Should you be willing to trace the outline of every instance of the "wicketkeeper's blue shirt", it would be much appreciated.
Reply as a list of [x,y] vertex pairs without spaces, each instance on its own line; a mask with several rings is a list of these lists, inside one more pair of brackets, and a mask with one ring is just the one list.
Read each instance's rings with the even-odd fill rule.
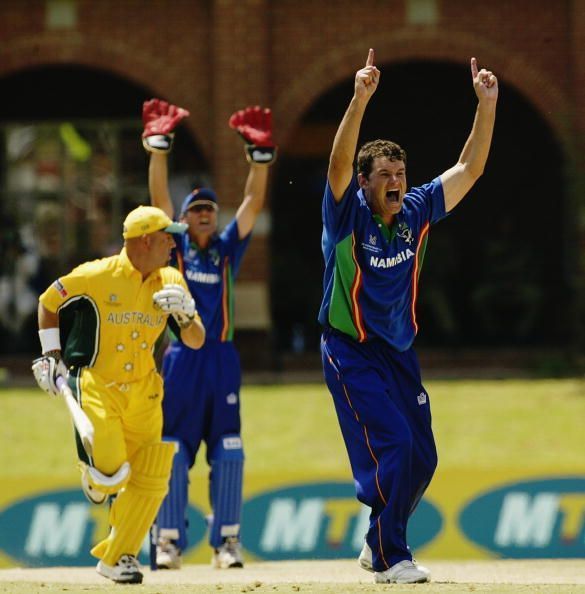
[[244,239],[239,239],[237,222],[235,217],[220,234],[214,236],[206,250],[201,250],[196,244],[191,242],[187,232],[173,236],[177,246],[173,253],[171,264],[178,267],[183,274],[191,293],[195,300],[196,307],[206,330],[206,340],[232,341],[234,332],[234,281],[237,275],[243,255],[249,243],[251,232]]

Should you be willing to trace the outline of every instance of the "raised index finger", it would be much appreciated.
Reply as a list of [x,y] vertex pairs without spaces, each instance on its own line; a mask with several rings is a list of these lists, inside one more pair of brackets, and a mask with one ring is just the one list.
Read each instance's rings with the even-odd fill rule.
[[472,57],[470,62],[472,78],[475,80],[478,74],[478,70],[477,61],[475,57]]
[[369,66],[373,66],[374,64],[374,49],[370,48],[369,50],[368,57],[366,63],[366,67]]

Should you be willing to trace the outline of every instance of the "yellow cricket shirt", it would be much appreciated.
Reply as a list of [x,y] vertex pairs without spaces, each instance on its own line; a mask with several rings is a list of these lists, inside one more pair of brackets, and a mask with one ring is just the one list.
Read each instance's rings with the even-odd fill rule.
[[164,267],[152,273],[143,281],[141,273],[133,267],[124,248],[118,255],[82,264],[65,276],[59,278],[40,297],[40,302],[50,311],[59,314],[61,342],[64,360],[68,366],[91,367],[102,377],[120,383],[132,382],[143,378],[155,368],[153,348],[157,339],[165,328],[168,316],[154,307],[153,294],[167,284],[179,284],[189,291],[180,272],[172,267]]

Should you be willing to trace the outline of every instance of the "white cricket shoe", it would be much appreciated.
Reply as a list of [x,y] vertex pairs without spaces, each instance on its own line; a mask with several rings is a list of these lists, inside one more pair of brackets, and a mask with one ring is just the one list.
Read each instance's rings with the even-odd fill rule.
[[430,581],[430,574],[429,570],[409,560],[404,560],[397,563],[384,572],[375,572],[375,583],[398,583],[402,584],[413,583],[422,583]]
[[238,539],[234,537],[227,537],[221,547],[215,549],[212,559],[212,566],[218,569],[241,568],[244,566],[244,562],[241,549],[241,545]]
[[117,583],[140,584],[143,580],[143,575],[140,570],[140,566],[137,559],[134,555],[125,554],[121,556],[117,563],[113,566],[109,566],[100,560],[96,567],[96,571],[101,575]]
[[87,477],[87,466],[82,473],[81,480],[81,484],[82,490],[85,496],[91,503],[96,505],[100,505],[104,503],[108,500],[108,494],[102,492],[91,485]]
[[[367,542],[364,542],[364,545],[362,549],[358,558],[358,562],[361,568],[367,571],[374,573],[375,571],[373,567],[373,556],[372,551]],[[412,562],[418,569],[430,576],[430,572],[427,568],[418,565],[417,561],[413,557]]]
[[157,546],[156,555],[156,562],[158,569],[180,569],[182,560],[181,557],[181,550],[173,543],[169,539],[160,538]]
[[372,555],[372,551],[367,542],[364,542],[364,545],[362,549],[358,558],[358,562],[361,568],[369,572],[374,572]]

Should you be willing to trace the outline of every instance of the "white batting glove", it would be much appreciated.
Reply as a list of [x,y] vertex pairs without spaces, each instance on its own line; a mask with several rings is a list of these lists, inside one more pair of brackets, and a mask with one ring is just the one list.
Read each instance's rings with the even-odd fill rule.
[[31,368],[33,372],[36,381],[40,388],[52,396],[60,395],[56,383],[57,377],[61,376],[67,378],[68,371],[61,358],[60,351],[49,351],[44,355],[34,360]]
[[181,285],[171,284],[165,284],[161,290],[154,293],[153,298],[154,304],[164,312],[172,315],[180,327],[184,328],[190,325],[195,318],[196,313],[195,302],[193,298]]

